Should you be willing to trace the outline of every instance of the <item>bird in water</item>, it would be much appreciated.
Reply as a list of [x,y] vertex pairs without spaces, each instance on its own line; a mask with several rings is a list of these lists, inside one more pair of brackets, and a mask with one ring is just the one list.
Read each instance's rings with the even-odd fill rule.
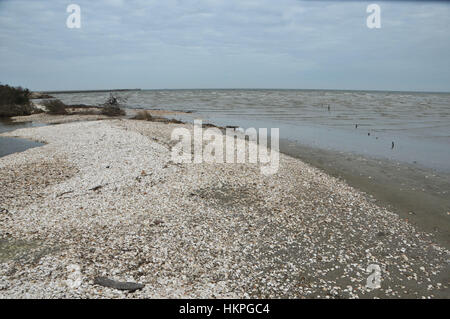
[[358,128],[358,124],[355,124],[355,128]]
[[394,147],[394,142],[392,141],[391,149],[395,148]]

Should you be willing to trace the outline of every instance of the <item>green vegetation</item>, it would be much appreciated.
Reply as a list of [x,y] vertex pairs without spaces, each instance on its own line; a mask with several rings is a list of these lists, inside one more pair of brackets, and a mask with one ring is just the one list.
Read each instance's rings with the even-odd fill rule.
[[8,117],[17,116],[30,115],[34,113],[40,112],[40,110],[34,107],[30,101],[30,91],[21,87],[14,87],[7,85],[0,85],[0,117]]

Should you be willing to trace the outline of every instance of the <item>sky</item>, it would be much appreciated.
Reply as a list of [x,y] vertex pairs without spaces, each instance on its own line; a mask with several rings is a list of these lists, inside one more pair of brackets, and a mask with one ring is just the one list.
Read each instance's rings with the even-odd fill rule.
[[[35,90],[66,90],[131,88],[154,89],[209,88],[352,89],[359,90],[436,91],[450,92],[450,2],[364,1],[229,0],[51,0],[0,0],[0,80],[2,84],[19,85]],[[367,6],[375,2],[381,7],[381,28],[369,29],[366,24]],[[71,3],[81,6],[81,28],[68,28],[65,23],[69,15],[66,10]]]

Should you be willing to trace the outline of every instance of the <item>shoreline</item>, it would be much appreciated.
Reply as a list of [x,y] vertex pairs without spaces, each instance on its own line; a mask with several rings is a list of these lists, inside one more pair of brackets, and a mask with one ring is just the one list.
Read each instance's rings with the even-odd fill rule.
[[[364,193],[304,162],[280,153],[280,170],[275,176],[263,177],[255,164],[172,164],[169,157],[170,133],[174,127],[191,125],[120,119],[111,119],[107,121],[87,121],[21,129],[1,135],[44,140],[48,145],[0,158],[0,170],[16,174],[8,186],[22,190],[23,194],[14,199],[3,198],[10,214],[2,215],[1,232],[7,247],[18,247],[19,255],[0,264],[0,274],[9,274],[14,267],[23,269],[22,275],[9,275],[1,283],[8,287],[0,292],[1,297],[16,296],[27,297],[18,290],[16,281],[24,282],[30,296],[114,297],[240,297],[355,298],[448,297],[448,251],[435,243],[435,238],[416,229],[413,225],[369,200]],[[97,274],[144,283],[145,289],[128,295],[111,289],[100,289],[92,281]],[[382,289],[370,290],[364,288],[367,276],[365,269],[370,262],[384,266]],[[67,274],[65,267],[71,264],[82,264],[83,283],[79,289],[71,290],[64,285]],[[35,178],[31,193],[20,183],[29,183],[31,169]],[[37,253],[40,265],[18,261],[36,258]],[[55,275],[51,277],[43,275],[51,268]],[[39,275],[43,282],[30,283]],[[37,163],[31,167],[26,163]]]

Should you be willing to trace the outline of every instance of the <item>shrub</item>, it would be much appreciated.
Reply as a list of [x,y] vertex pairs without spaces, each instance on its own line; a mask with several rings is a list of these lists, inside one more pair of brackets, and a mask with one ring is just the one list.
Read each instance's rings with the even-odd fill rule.
[[26,104],[24,105],[0,105],[0,117],[26,116],[33,114],[43,112],[32,105],[30,104]]
[[30,92],[28,89],[24,89],[21,87],[12,87],[8,85],[0,85],[0,105],[26,105],[30,104]]
[[67,114],[67,109],[66,111],[67,106],[61,101],[57,99],[54,99],[50,100],[46,100],[42,101],[42,103],[46,108],[48,113],[54,115],[63,115]]
[[119,101],[121,101],[121,98],[110,93],[110,95],[105,102],[104,105],[110,106],[114,106],[119,107],[120,105]]
[[120,107],[121,103],[125,101],[125,99],[114,95],[111,92],[110,95],[107,99],[103,105],[102,111],[100,112],[104,115],[111,116],[122,116],[126,114],[126,112]]
[[21,87],[12,87],[8,85],[0,85],[0,117],[6,117],[17,116],[30,115],[38,111],[30,102],[30,91]]
[[153,116],[147,111],[139,111],[133,118],[133,119],[140,120],[152,121],[153,120]]
[[159,122],[167,124],[171,123],[172,124],[183,124],[185,123],[181,121],[176,119],[171,119],[159,116],[153,116],[147,111],[139,111],[132,119],[138,120],[142,120],[155,122]]

